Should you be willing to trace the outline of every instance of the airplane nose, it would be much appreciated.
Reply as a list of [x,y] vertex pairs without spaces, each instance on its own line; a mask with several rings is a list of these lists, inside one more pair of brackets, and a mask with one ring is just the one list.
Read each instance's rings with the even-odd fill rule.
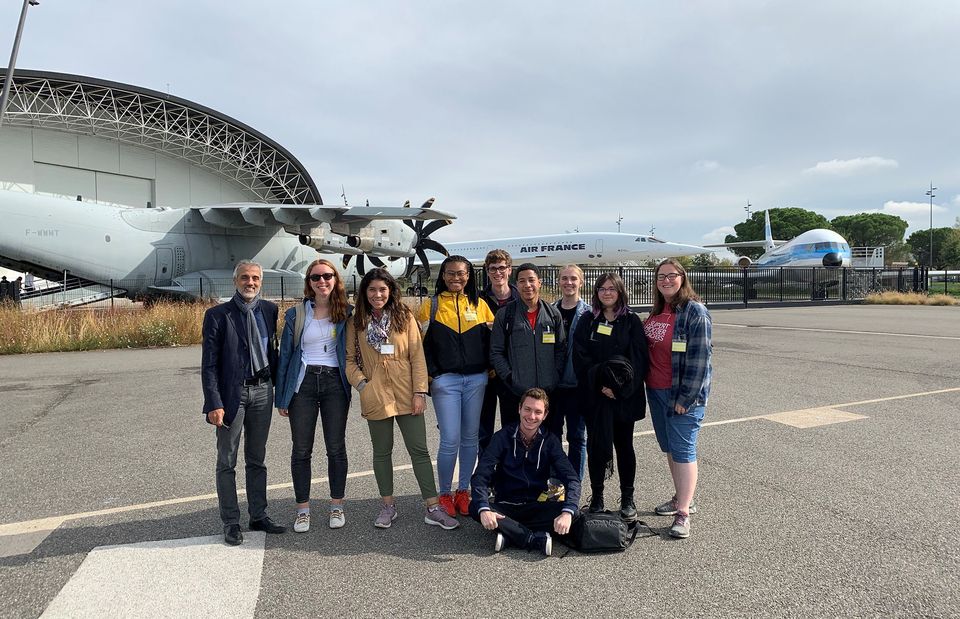
[[822,260],[823,267],[840,267],[842,264],[842,258],[839,253],[835,252],[830,252],[825,254]]

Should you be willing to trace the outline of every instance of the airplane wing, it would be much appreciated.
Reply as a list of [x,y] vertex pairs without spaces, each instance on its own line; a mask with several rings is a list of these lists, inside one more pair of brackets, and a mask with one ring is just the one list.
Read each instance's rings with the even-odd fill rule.
[[[761,248],[765,247],[766,242],[762,240],[756,241],[748,241],[717,244],[710,244],[704,245],[701,247],[712,248],[750,248],[752,247]],[[776,247],[787,243],[789,241],[781,240],[774,240],[773,242]]]
[[359,207],[312,205],[284,205],[257,203],[232,203],[228,204],[191,207],[191,211],[198,213],[206,222],[222,228],[277,227],[281,226],[293,234],[308,234],[310,229],[325,223],[334,231],[340,234],[357,234],[363,227],[376,220],[455,220],[454,214],[431,208],[426,204],[422,207]]

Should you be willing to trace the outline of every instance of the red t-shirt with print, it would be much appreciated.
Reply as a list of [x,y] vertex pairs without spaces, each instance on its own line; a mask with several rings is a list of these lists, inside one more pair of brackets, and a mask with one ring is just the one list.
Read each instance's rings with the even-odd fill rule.
[[674,312],[668,311],[658,315],[648,317],[644,324],[644,330],[649,347],[650,357],[650,367],[646,381],[649,387],[655,389],[672,388],[672,345],[675,317]]

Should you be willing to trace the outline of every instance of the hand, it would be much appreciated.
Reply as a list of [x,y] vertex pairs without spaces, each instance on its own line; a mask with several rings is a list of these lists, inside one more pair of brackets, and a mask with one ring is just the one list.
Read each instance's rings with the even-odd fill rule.
[[223,421],[225,413],[224,408],[219,408],[209,411],[207,414],[207,419],[209,423],[218,427],[223,426]]
[[687,410],[687,409],[676,403],[675,408],[675,412],[680,415],[686,414]]
[[416,393],[418,394],[414,394],[413,401],[413,415],[421,415],[425,412],[426,406],[426,398],[424,394]]
[[569,512],[563,511],[554,521],[554,531],[559,535],[564,535],[569,533],[572,522],[572,516]]
[[490,510],[480,512],[480,519],[483,527],[488,530],[495,530],[498,526],[498,520],[504,518],[504,515]]
[[602,394],[611,399],[616,399],[615,395],[614,394],[610,388],[606,387],[602,387],[601,392]]
[[279,408],[278,411],[279,415],[284,417],[288,417],[289,413],[288,414],[288,409],[284,408]]
[[367,386],[369,382],[365,379],[363,379],[357,384],[356,388],[358,392],[358,393],[363,391]]

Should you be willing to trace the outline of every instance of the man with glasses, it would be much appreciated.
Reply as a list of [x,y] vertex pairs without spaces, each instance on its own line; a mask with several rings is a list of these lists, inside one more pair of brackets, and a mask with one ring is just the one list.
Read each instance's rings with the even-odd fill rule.
[[501,382],[499,398],[502,428],[519,422],[518,414],[521,395],[529,388],[538,387],[550,394],[558,384],[566,356],[566,335],[561,314],[556,306],[541,299],[540,294],[541,284],[538,267],[527,262],[518,268],[516,281],[520,299],[509,304],[500,312],[496,314],[491,340],[491,361]]
[[205,312],[202,330],[201,382],[204,397],[203,414],[209,424],[216,426],[217,449],[216,482],[220,514],[224,529],[224,541],[230,545],[240,545],[244,539],[239,524],[240,514],[237,495],[235,466],[242,432],[246,433],[244,444],[246,487],[251,529],[273,534],[284,533],[286,528],[273,522],[266,514],[267,505],[265,451],[273,411],[273,383],[278,362],[276,335],[278,311],[276,304],[261,299],[262,268],[258,263],[242,259],[234,269],[235,295],[231,300],[209,309]]
[[[512,259],[509,253],[502,249],[495,249],[488,253],[484,262],[484,269],[489,282],[480,295],[494,315],[512,301],[519,299],[519,294],[515,286],[509,283],[512,267]],[[495,372],[491,372],[484,394],[483,405],[481,411],[479,435],[479,446],[480,454],[487,447],[494,433],[498,395],[500,391],[500,381]]]

